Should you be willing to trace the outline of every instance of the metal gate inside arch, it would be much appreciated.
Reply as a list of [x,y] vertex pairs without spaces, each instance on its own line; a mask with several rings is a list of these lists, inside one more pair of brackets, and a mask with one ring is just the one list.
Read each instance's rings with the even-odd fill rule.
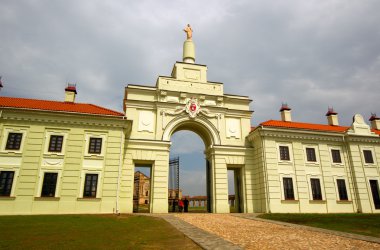
[[169,212],[174,212],[178,211],[178,201],[181,197],[180,198],[179,179],[179,167],[180,163],[178,155],[177,157],[170,158],[169,163],[169,188],[168,193],[169,191],[168,199],[169,205],[168,203]]

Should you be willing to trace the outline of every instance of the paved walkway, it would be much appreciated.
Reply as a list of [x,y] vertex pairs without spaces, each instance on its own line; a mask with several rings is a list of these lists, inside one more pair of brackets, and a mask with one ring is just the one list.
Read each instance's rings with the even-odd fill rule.
[[242,214],[232,214],[230,215],[248,219],[260,221],[291,227],[305,229],[313,231],[325,233],[344,237],[349,238],[365,241],[376,243],[380,244],[380,238],[362,235],[343,232],[331,230],[320,228],[308,226],[300,225],[289,223],[278,221],[264,219],[258,218],[256,216],[260,214],[246,214],[240,213]]
[[159,215],[159,217],[163,218],[177,229],[183,233],[204,249],[227,250],[238,250],[242,249],[242,248],[216,235],[209,232],[205,231],[186,222],[173,215]]
[[297,226],[288,223],[284,224],[270,222],[259,219],[255,219],[253,215],[208,214],[171,214],[167,215],[159,215],[194,241],[204,249],[330,249],[380,249],[380,244],[372,242],[350,238],[345,235],[330,234],[330,230],[316,229],[310,230],[309,227]]

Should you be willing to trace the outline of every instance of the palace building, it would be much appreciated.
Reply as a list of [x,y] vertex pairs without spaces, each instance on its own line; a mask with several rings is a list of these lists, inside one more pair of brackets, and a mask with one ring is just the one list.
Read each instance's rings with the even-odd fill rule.
[[[183,51],[183,62],[176,62],[170,76],[159,76],[154,86],[126,85],[123,103],[124,113],[93,105],[75,102],[77,91],[73,84],[65,88],[65,101],[52,101],[0,96],[0,214],[132,213],[134,196],[147,206],[150,213],[167,213],[169,209],[169,157],[172,133],[183,130],[193,131],[202,139],[205,145],[207,192],[207,211],[214,213],[230,213],[227,170],[233,170],[235,189],[235,211],[246,213],[272,212],[277,213],[380,213],[380,118],[373,114],[368,125],[361,115],[354,115],[351,127],[340,126],[337,113],[333,109],[328,110],[326,124],[303,123],[292,121],[290,107],[284,103],[280,109],[281,119],[265,121],[252,129],[250,122],[252,114],[249,105],[252,100],[247,96],[240,96],[224,93],[223,83],[207,81],[207,66],[195,63],[195,49],[189,25]],[[135,174],[135,168],[142,165],[150,167],[149,183],[142,174]],[[141,194],[137,194],[134,188],[137,179],[149,184],[141,186]]]

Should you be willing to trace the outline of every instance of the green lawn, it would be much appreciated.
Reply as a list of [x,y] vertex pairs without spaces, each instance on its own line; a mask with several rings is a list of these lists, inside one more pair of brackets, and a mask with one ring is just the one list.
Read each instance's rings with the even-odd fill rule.
[[369,236],[380,237],[380,214],[313,214],[263,214],[258,216],[258,218],[281,221],[286,222],[297,224],[334,230],[365,235]]
[[125,215],[120,216],[110,215],[44,215],[42,216],[0,216],[0,249],[176,249],[180,248],[187,249],[200,249],[197,245],[162,219],[153,217]]

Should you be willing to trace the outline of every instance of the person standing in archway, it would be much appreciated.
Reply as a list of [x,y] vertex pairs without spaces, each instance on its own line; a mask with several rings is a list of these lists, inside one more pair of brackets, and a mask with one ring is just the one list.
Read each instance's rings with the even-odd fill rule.
[[186,197],[184,200],[184,212],[188,212],[189,200],[188,201]]
[[183,200],[181,198],[178,203],[179,211],[180,212],[182,213],[183,212],[184,204]]

